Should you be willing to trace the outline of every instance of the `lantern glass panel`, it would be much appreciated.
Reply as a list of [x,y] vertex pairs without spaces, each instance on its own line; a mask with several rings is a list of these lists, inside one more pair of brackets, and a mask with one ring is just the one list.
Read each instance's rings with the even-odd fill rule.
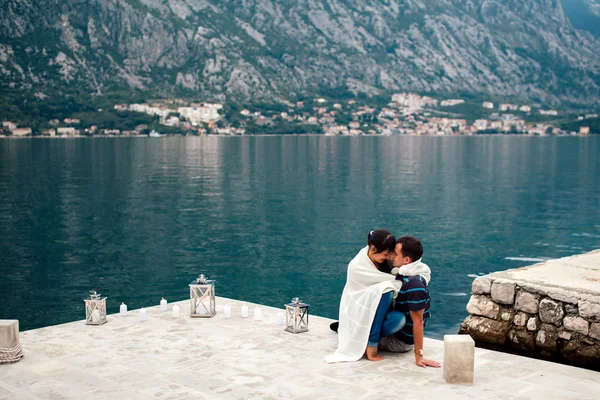
[[190,283],[190,316],[197,318],[212,318],[216,313],[215,286],[215,280],[208,280],[203,274],[200,277]]

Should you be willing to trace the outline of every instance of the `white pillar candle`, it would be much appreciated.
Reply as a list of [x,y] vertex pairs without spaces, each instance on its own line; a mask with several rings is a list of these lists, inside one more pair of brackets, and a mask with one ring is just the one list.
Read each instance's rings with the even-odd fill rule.
[[180,314],[180,307],[178,305],[174,305],[172,308],[172,316],[175,318],[179,318]]
[[241,317],[244,318],[248,318],[248,306],[244,304],[242,304],[241,309]]
[[255,321],[261,321],[262,319],[262,310],[258,307],[256,307],[254,311],[254,317]]
[[227,319],[231,318],[231,307],[229,305],[225,305],[224,308],[224,317]]
[[285,325],[284,324],[284,313],[280,311],[276,315],[276,325],[281,326]]
[[140,311],[140,322],[148,321],[147,320],[147,312],[145,308],[142,308]]
[[203,315],[208,314],[208,311],[202,303],[201,303],[197,306],[196,310],[196,314],[199,315]]
[[123,317],[127,316],[127,305],[124,303],[123,302],[120,306],[120,316]]
[[164,312],[164,311],[168,311],[168,304],[166,299],[162,298],[160,302],[160,310]]
[[98,309],[95,309],[92,313],[92,322],[97,323],[100,321],[100,313]]

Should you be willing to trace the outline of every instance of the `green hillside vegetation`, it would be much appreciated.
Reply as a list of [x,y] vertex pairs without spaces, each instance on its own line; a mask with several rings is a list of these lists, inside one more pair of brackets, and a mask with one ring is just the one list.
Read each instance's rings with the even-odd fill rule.
[[51,127],[49,121],[55,119],[62,121],[66,118],[76,118],[81,120],[80,127],[88,127],[95,124],[102,129],[110,129],[133,130],[137,125],[144,124],[153,125],[157,123],[157,118],[143,114],[130,112],[117,112],[112,108],[116,104],[128,102],[143,101],[143,99],[129,92],[116,92],[107,94],[103,96],[91,96],[87,93],[77,93],[59,94],[40,99],[33,95],[14,90],[6,90],[0,96],[0,108],[2,112],[2,120],[17,121],[20,127],[30,127],[36,135],[42,130]]
[[322,128],[316,125],[312,125],[295,122],[285,122],[277,119],[273,124],[258,125],[253,122],[249,122],[246,126],[247,134],[270,135],[282,135],[305,134],[322,134],[323,132]]
[[599,118],[585,119],[586,120],[567,122],[562,124],[561,128],[566,130],[579,132],[580,127],[585,126],[590,127],[590,134],[600,134],[600,116]]
[[440,107],[436,110],[445,113],[450,113],[454,115],[447,115],[448,117],[455,118],[459,118],[466,119],[468,124],[472,124],[475,120],[479,119],[488,118],[491,110],[485,109],[481,106],[481,102],[476,103],[472,102],[466,102],[453,106],[444,107]]
[[117,112],[116,110],[108,109],[107,110],[77,113],[73,114],[73,117],[81,120],[81,125],[84,127],[88,127],[94,125],[101,129],[133,130],[139,125],[145,124],[150,126],[155,129],[162,128],[158,123],[158,116],[152,116],[136,112],[122,111]]

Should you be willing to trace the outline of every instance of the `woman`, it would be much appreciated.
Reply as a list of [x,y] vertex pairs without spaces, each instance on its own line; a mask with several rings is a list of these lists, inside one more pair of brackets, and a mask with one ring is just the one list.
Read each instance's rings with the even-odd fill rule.
[[384,359],[378,355],[377,348],[380,337],[390,335],[401,329],[405,322],[404,314],[394,311],[390,311],[390,306],[398,291],[398,287],[394,276],[381,270],[389,270],[385,264],[393,253],[396,243],[395,237],[389,232],[385,230],[376,230],[370,232],[368,236],[368,243],[348,265],[347,281],[341,299],[339,316],[340,320],[338,331],[339,335],[338,348],[334,354],[326,357],[326,362],[331,363],[359,360],[366,353],[368,360],[377,361]]

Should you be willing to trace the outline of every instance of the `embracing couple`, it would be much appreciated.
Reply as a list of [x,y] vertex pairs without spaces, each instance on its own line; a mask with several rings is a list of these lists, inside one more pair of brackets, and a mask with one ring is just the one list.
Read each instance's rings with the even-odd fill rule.
[[423,358],[424,329],[430,316],[430,297],[428,287],[431,277],[431,272],[428,266],[422,262],[423,246],[417,238],[405,236],[397,239],[387,230],[376,230],[369,233],[366,247],[362,249],[348,265],[347,279],[340,303],[339,322],[331,324],[331,329],[339,333],[338,348],[334,354],[325,358],[328,363],[356,361],[366,355],[369,360],[379,361],[384,358],[378,355],[378,350],[404,353],[414,349],[416,365],[423,367],[440,367],[439,363]]

